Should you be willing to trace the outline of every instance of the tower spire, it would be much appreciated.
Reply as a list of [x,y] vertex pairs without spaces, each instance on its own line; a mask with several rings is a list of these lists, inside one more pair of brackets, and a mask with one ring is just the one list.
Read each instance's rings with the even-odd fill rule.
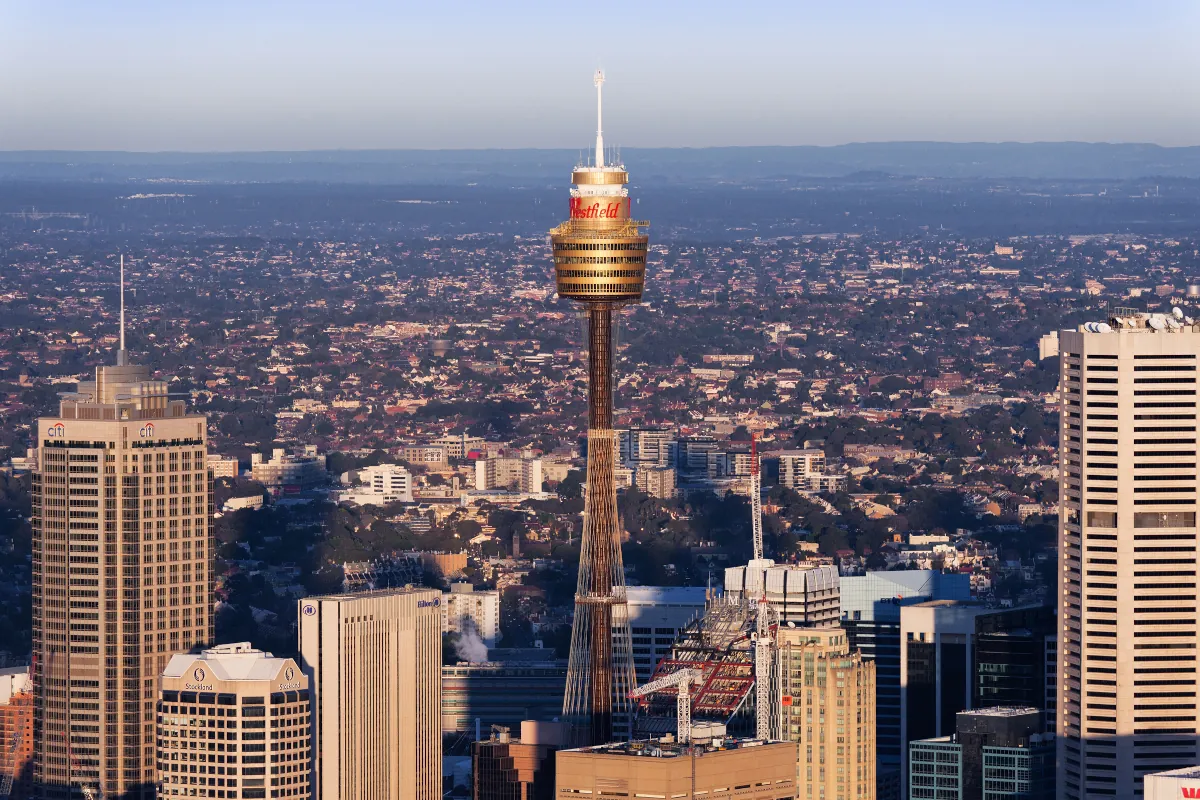
[[597,123],[596,146],[596,166],[601,168],[605,166],[602,126],[602,88],[605,78],[603,70],[598,69],[595,74],[594,79],[594,84],[597,90]]
[[125,301],[124,290],[125,286],[124,263],[124,257],[121,253],[120,260],[120,288],[119,292],[120,298],[120,330],[119,349],[117,355],[117,366],[126,366],[125,311]]

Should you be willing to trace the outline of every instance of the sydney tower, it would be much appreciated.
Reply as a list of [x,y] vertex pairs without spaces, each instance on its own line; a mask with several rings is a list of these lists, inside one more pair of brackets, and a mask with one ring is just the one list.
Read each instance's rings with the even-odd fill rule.
[[557,293],[581,304],[587,309],[589,405],[585,510],[569,664],[563,714],[574,729],[577,744],[600,744],[612,741],[614,699],[624,707],[625,693],[635,687],[614,478],[616,444],[613,423],[613,316],[623,305],[640,301],[643,292],[648,238],[641,230],[649,223],[631,220],[627,170],[622,165],[608,162],[603,144],[601,107],[603,72],[597,71],[595,78],[598,117],[594,164],[577,166],[573,172],[569,219],[551,231]]

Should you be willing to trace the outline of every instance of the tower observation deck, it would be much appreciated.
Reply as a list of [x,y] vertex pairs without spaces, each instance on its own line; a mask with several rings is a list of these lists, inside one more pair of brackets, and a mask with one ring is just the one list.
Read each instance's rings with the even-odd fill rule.
[[625,704],[625,695],[635,684],[621,551],[614,476],[615,435],[613,429],[613,312],[625,304],[638,302],[643,294],[648,238],[641,230],[649,224],[631,219],[627,172],[622,165],[606,165],[601,112],[603,72],[595,73],[598,121],[594,165],[580,165],[573,171],[569,219],[550,231],[558,295],[584,304],[588,315],[589,414],[585,511],[568,674],[563,713],[573,728],[577,744],[605,744],[611,740],[614,704]]

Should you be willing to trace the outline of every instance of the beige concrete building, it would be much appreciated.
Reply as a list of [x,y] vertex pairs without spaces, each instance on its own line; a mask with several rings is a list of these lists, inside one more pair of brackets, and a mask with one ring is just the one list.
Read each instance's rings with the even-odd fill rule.
[[1108,323],[1090,323],[1059,333],[1061,373],[1059,591],[1058,797],[1067,800],[1141,795],[1143,775],[1200,764],[1200,715],[1197,711],[1198,592],[1197,587],[1197,375],[1200,328],[1178,314],[1150,316],[1118,309]]
[[306,598],[299,601],[299,650],[314,696],[314,800],[440,800],[442,792],[441,689],[441,591],[405,588]]
[[208,798],[311,798],[311,708],[308,678],[291,658],[276,658],[244,642],[209,648],[198,655],[182,654],[172,657],[162,674],[158,708],[157,766],[159,777],[159,798],[189,797]]
[[47,799],[73,797],[72,782],[101,790],[104,797],[149,798],[155,794],[155,707],[158,677],[171,656],[212,640],[211,480],[206,461],[206,418],[188,411],[183,401],[169,399],[167,381],[152,379],[145,366],[99,366],[94,381],[80,383],[75,393],[63,396],[58,415],[37,420],[37,468],[33,474],[33,653],[41,673],[36,685],[35,777]]
[[796,797],[830,800],[873,800],[876,796],[876,664],[872,661],[864,661],[858,651],[851,653],[845,629],[835,626],[808,629],[780,627],[778,635],[781,683],[781,708],[783,735],[799,744]]
[[726,738],[688,746],[656,740],[615,743],[596,747],[559,751],[556,760],[556,797],[563,798],[612,796],[619,797],[666,798],[674,800],[782,800],[795,797],[797,747],[794,743]]

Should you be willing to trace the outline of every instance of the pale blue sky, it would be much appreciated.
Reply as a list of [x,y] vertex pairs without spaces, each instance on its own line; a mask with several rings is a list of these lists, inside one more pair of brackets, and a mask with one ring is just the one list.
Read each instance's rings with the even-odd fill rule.
[[840,0],[658,2],[654,0],[427,2],[217,0],[0,0],[0,149],[236,150],[342,148],[587,147],[593,126],[592,70],[606,68],[606,140],[629,146],[787,145],[900,140],[990,141],[1015,140],[1147,141],[1170,145],[1200,144],[1200,2],[1185,0]]

